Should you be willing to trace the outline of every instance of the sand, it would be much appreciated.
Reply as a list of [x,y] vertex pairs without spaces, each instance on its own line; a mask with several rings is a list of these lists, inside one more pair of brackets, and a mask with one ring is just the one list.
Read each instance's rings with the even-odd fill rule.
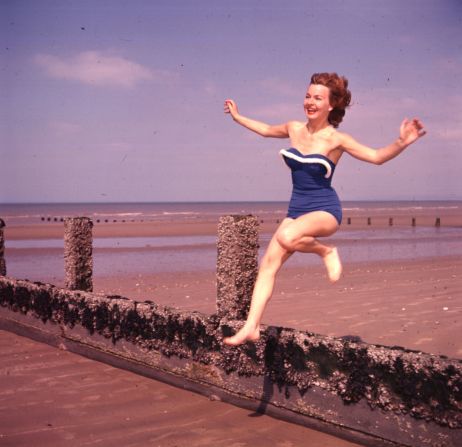
[[[248,412],[146,379],[5,333],[0,333],[2,376],[0,396],[0,411],[11,408],[0,420],[0,433],[7,434],[5,445],[30,445],[30,439],[40,440],[33,445],[59,445],[58,440],[66,445],[132,445],[193,446],[198,445],[231,446],[262,445],[289,446],[309,445],[339,447],[353,444],[265,417],[250,417]],[[332,336],[356,336],[367,342],[391,346],[395,345],[454,358],[462,358],[462,258],[439,252],[437,256],[402,260],[392,259],[370,262],[353,262],[345,264],[343,279],[333,285],[328,282],[323,266],[319,263],[303,267],[289,260],[280,273],[273,298],[263,318],[264,324],[290,327]],[[96,293],[117,294],[140,300],[148,299],[160,304],[207,313],[215,312],[215,272],[209,268],[198,271],[151,273],[123,273],[94,277],[94,289]],[[156,223],[142,222],[95,224],[94,237],[113,237],[201,235],[216,235],[216,221],[187,223]],[[62,223],[46,223],[5,228],[5,240],[61,238],[63,233]],[[369,228],[366,215],[352,213],[349,228],[360,230]],[[389,216],[371,215],[372,228],[389,226]],[[417,225],[434,225],[435,215],[417,215]],[[411,215],[394,216],[393,226],[410,225]],[[444,217],[442,224],[460,226],[460,215]],[[262,234],[276,229],[276,220],[262,223]],[[25,408],[32,418],[25,417]],[[18,390],[16,394],[11,391],[15,386]],[[82,439],[94,441],[85,444]]]
[[353,447],[355,444],[321,433],[226,404],[94,361],[0,330],[0,446],[5,447],[75,447],[92,446],[111,447],[116,446],[135,447],[197,447],[201,446],[226,447],[291,447],[311,445],[318,447]]

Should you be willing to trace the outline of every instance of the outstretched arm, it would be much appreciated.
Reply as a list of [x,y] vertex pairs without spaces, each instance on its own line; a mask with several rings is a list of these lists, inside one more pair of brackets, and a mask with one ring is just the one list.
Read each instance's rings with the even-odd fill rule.
[[396,141],[387,146],[376,150],[358,143],[354,138],[346,134],[341,134],[341,140],[340,144],[343,149],[355,158],[372,163],[380,165],[396,157],[407,147],[426,134],[424,127],[420,120],[415,118],[411,120],[406,119],[401,123],[400,130],[400,136]]
[[224,105],[224,109],[225,113],[229,113],[232,117],[234,121],[252,131],[264,137],[283,138],[288,138],[289,136],[288,126],[287,123],[279,125],[271,125],[258,121],[245,117],[239,114],[237,106],[235,102],[231,99],[227,99]]

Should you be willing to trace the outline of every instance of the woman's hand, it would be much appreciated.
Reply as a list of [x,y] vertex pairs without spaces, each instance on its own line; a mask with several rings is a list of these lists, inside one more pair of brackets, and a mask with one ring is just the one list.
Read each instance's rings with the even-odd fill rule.
[[226,99],[224,105],[224,111],[225,113],[229,113],[232,117],[234,120],[239,114],[238,109],[236,103],[231,99]]
[[400,129],[400,134],[399,141],[403,146],[407,146],[413,143],[418,139],[426,134],[426,132],[422,123],[419,119],[415,118],[409,121],[406,117],[401,124]]

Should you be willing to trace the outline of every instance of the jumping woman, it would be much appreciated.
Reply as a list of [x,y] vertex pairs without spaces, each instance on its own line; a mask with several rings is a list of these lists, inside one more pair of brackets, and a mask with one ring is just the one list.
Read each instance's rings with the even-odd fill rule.
[[233,336],[224,339],[224,343],[235,346],[248,341],[255,341],[259,339],[261,318],[273,291],[276,275],[282,266],[294,252],[313,253],[321,257],[326,267],[328,277],[331,282],[338,281],[343,270],[337,248],[323,243],[316,238],[330,236],[336,232],[341,224],[342,214],[341,204],[335,191],[331,186],[332,177],[341,157],[345,152],[360,160],[379,165],[396,157],[407,147],[425,134],[424,126],[419,119],[404,119],[400,127],[399,136],[393,143],[377,150],[361,144],[349,135],[336,130],[341,123],[351,99],[347,78],[333,73],[318,73],[312,75],[303,105],[307,122],[293,121],[278,125],[269,125],[246,117],[240,114],[236,103],[230,99],[226,99],[224,107],[225,113],[229,113],[235,122],[264,137],[283,138],[290,138],[290,148],[279,152],[292,173],[293,189],[287,215],[274,234],[262,259],[254,288],[248,317],[242,329]]

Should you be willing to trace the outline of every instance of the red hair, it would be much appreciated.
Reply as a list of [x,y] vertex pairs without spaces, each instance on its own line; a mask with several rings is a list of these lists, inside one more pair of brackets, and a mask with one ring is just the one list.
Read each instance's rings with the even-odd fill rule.
[[351,99],[351,93],[348,89],[348,79],[335,73],[314,73],[311,78],[311,84],[322,85],[328,88],[330,92],[329,99],[330,104],[333,109],[329,114],[328,119],[329,123],[336,129],[342,121],[345,114],[345,110],[349,106]]

